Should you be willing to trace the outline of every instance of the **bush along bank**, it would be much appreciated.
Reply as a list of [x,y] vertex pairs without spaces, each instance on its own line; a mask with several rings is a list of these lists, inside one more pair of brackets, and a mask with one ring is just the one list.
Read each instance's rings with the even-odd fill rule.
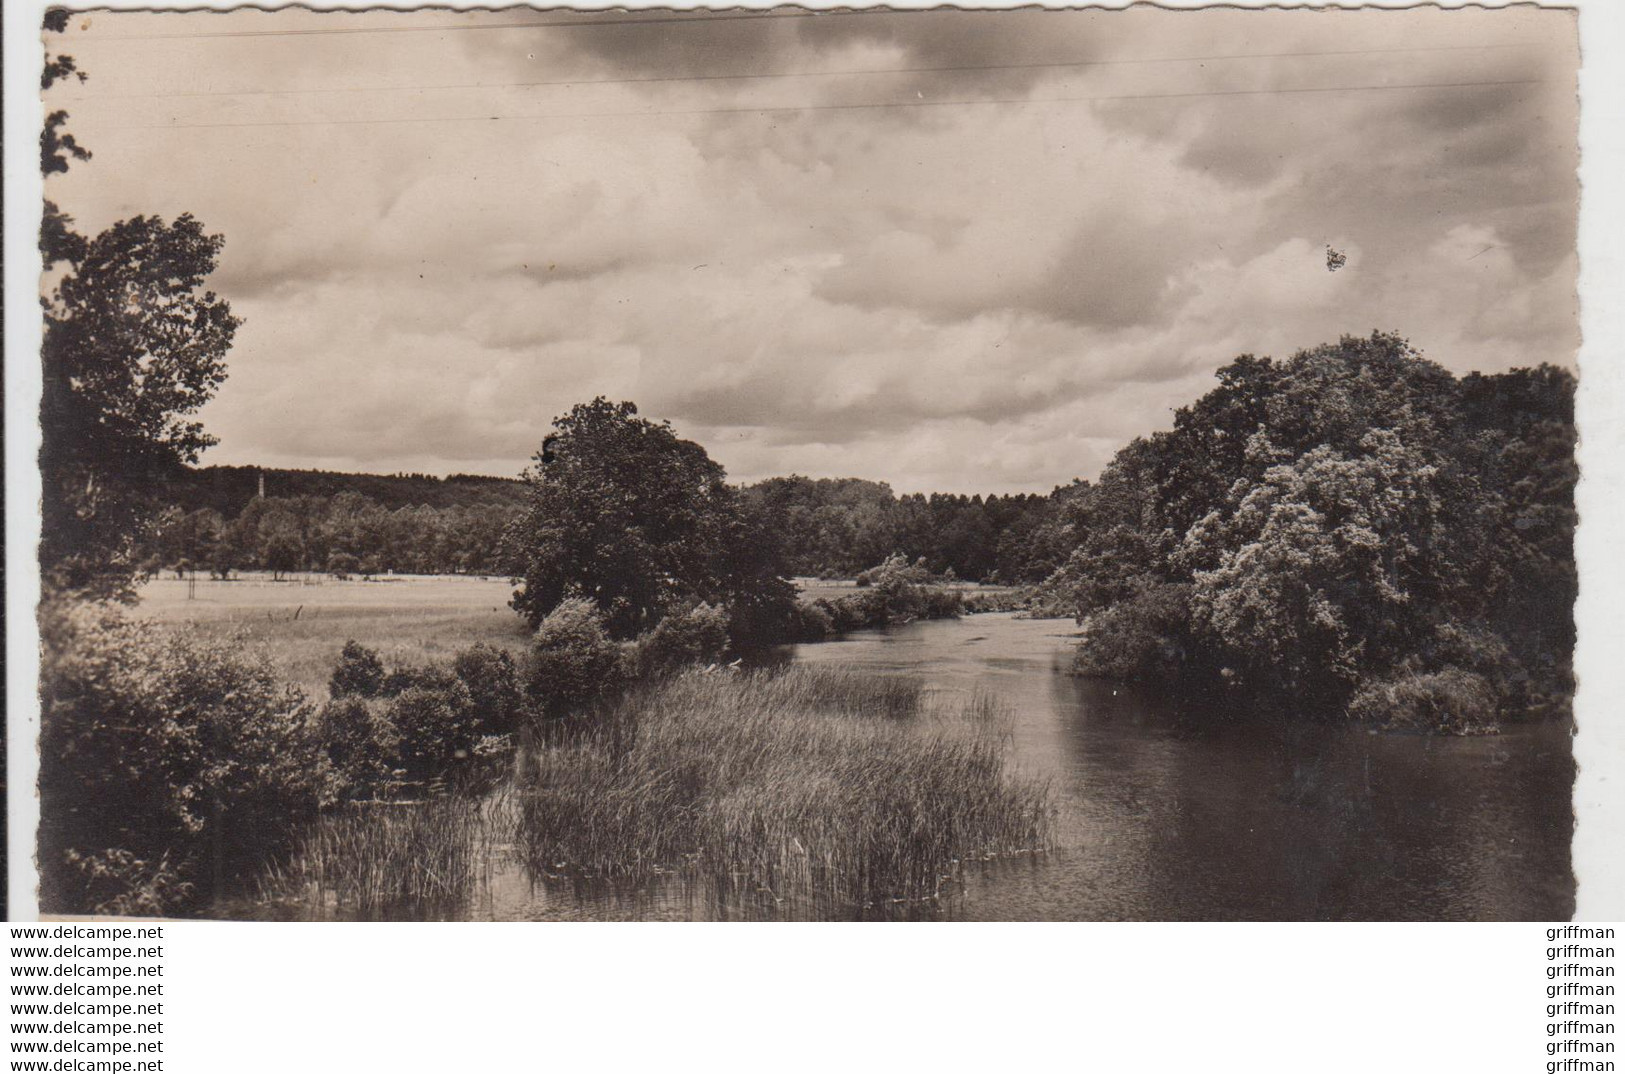
[[[237,639],[220,640],[134,618],[109,605],[65,601],[45,607],[41,619],[44,636],[40,859],[42,908],[51,913],[183,914],[244,891],[254,876],[280,870],[306,830],[323,814],[350,816],[364,807],[486,795],[508,778],[523,733],[568,717],[581,720],[634,684],[659,682],[689,667],[717,665],[728,652],[728,615],[703,603],[667,616],[651,631],[629,642],[612,641],[598,612],[587,601],[565,600],[543,621],[523,657],[478,644],[441,663],[389,667],[377,652],[350,640],[337,655],[324,702],[278,681],[268,662]],[[448,813],[427,827],[385,810],[396,839],[467,830],[466,815]],[[329,863],[348,843],[325,824]]]
[[477,644],[443,665],[386,668],[377,654],[351,641],[338,656],[325,704],[276,679],[267,661],[236,639],[219,640],[133,618],[103,604],[49,605],[40,616],[46,639],[42,678],[40,873],[42,909],[49,913],[182,914],[199,911],[218,898],[241,894],[253,878],[284,860],[301,832],[324,812],[363,802],[424,800],[454,789],[479,794],[507,776],[516,734],[532,710],[516,662],[506,652]]
[[285,851],[297,829],[343,795],[342,780],[327,762],[316,709],[299,691],[276,682],[266,661],[247,652],[240,642],[210,640],[190,632],[171,632],[98,604],[42,608],[41,821],[38,848],[41,910],[50,913],[164,914],[192,910]]
[[857,575],[857,591],[834,598],[820,598],[798,605],[795,618],[789,627],[790,641],[819,641],[855,630],[881,627],[924,619],[958,618],[964,611],[963,595],[953,587],[954,577],[937,575],[927,569],[922,559],[911,564],[902,554],[893,554],[878,566]]

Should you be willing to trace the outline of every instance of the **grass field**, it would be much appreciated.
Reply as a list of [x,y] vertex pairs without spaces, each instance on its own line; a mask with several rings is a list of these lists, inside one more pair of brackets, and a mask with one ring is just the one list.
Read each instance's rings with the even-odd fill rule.
[[[245,572],[233,580],[157,578],[141,588],[139,612],[163,623],[194,626],[210,635],[242,634],[251,646],[267,655],[282,678],[300,685],[313,697],[323,696],[340,648],[351,638],[380,652],[387,663],[415,664],[448,657],[480,641],[520,654],[530,639],[530,629],[508,605],[514,588],[508,579],[461,576],[410,576],[340,581],[326,574],[292,574],[277,582],[268,573]],[[797,578],[806,600],[859,592],[853,582]],[[958,587],[964,594],[1006,592],[1006,588],[965,583]]]
[[232,581],[156,579],[141,588],[139,613],[165,623],[194,625],[207,634],[242,634],[255,649],[267,655],[281,676],[304,687],[312,696],[322,696],[342,644],[350,638],[379,651],[387,663],[418,663],[445,658],[480,641],[520,653],[530,638],[529,628],[507,604],[513,588],[507,579],[454,576],[416,576],[363,581],[339,581],[324,575],[292,575],[285,581],[272,581],[268,574],[246,573]]

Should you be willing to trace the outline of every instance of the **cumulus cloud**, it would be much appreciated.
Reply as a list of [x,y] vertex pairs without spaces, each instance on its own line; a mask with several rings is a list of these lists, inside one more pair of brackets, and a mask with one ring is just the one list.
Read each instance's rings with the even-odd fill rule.
[[[105,15],[65,44],[93,79],[65,106],[96,159],[52,180],[50,195],[91,229],[136,212],[194,213],[228,238],[216,285],[244,318],[228,379],[203,420],[223,441],[205,461],[384,470],[518,472],[557,413],[598,394],[629,399],[703,443],[741,480],[791,472],[885,479],[901,490],[1038,491],[1096,472],[1126,440],[1163,426],[1236,353],[1287,354],[1346,333],[1394,328],[1457,372],[1572,359],[1575,347],[1573,17],[1558,11],[1128,12],[917,13],[615,25],[612,13],[570,27],[99,42],[96,37],[211,30],[515,23],[516,13]],[[1346,268],[1326,271],[1327,244],[1348,255]]]

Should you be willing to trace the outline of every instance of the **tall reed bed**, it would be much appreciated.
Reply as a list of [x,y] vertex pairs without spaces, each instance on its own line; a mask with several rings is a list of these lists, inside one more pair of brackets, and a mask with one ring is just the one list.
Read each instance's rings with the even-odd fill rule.
[[672,871],[731,890],[855,907],[933,897],[964,860],[1039,850],[1047,844],[1050,809],[1047,788],[1018,779],[1005,769],[1004,722],[993,704],[980,700],[947,718],[922,708],[919,684],[806,667],[775,672],[686,675],[623,697],[580,733],[542,744],[532,751],[518,778],[516,844],[533,872],[554,876],[639,877]]
[[352,803],[322,819],[306,831],[286,866],[273,872],[264,883],[266,895],[282,900],[303,897],[322,910],[363,917],[458,915],[488,875],[499,842],[512,837],[511,798],[505,793],[482,798],[459,794],[444,795],[417,802]]

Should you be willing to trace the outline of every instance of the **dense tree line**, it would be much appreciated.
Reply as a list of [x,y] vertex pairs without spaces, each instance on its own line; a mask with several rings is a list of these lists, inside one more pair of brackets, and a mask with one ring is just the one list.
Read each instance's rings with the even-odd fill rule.
[[224,579],[237,570],[318,571],[367,576],[383,573],[441,574],[446,573],[507,574],[503,538],[519,508],[502,502],[438,508],[421,504],[391,509],[351,490],[332,497],[306,496],[253,498],[234,518],[208,507],[188,512],[172,505],[160,514],[153,528],[146,570],[206,571]]
[[[379,475],[257,469],[253,467],[210,467],[175,471],[157,483],[152,497],[164,505],[137,558],[149,570],[338,570],[342,573],[503,573],[510,570],[499,540],[507,525],[526,508],[529,485],[521,481],[474,476]],[[774,561],[787,575],[852,577],[899,554],[937,574],[973,581],[1033,584],[1049,576],[1069,552],[1067,518],[1059,508],[1081,483],[1044,496],[895,495],[886,484],[859,479],[815,479],[792,475],[728,491],[759,528],[756,539],[774,544]],[[269,496],[256,495],[263,474]]]
[[153,495],[160,503],[190,512],[210,508],[227,518],[233,518],[257,495],[262,479],[266,496],[278,498],[315,497],[332,499],[346,492],[358,494],[388,509],[423,506],[438,508],[502,505],[515,506],[524,503],[525,485],[515,478],[457,474],[441,478],[432,475],[400,473],[390,475],[238,466],[208,466],[179,468],[163,476]]
[[859,479],[816,479],[796,475],[762,481],[744,488],[746,498],[757,505],[774,530],[788,570],[797,575],[850,577],[898,553],[938,574],[950,571],[964,580],[1030,583],[1041,581],[1063,562],[1069,549],[1060,505],[1073,493],[1071,486],[1045,496],[1023,494],[1009,495],[894,494],[887,484]]
[[1300,352],[1285,362],[1243,355],[1219,371],[1219,386],[1177,414],[1173,429],[1133,441],[1118,453],[1098,482],[1070,498],[1064,510],[1078,545],[1044,587],[1045,598],[1089,624],[1079,670],[1118,677],[1230,686],[1306,709],[1341,711],[1406,724],[1463,731],[1493,719],[1494,710],[1567,701],[1575,598],[1573,377],[1551,366],[1456,378],[1396,336],[1378,333]]

